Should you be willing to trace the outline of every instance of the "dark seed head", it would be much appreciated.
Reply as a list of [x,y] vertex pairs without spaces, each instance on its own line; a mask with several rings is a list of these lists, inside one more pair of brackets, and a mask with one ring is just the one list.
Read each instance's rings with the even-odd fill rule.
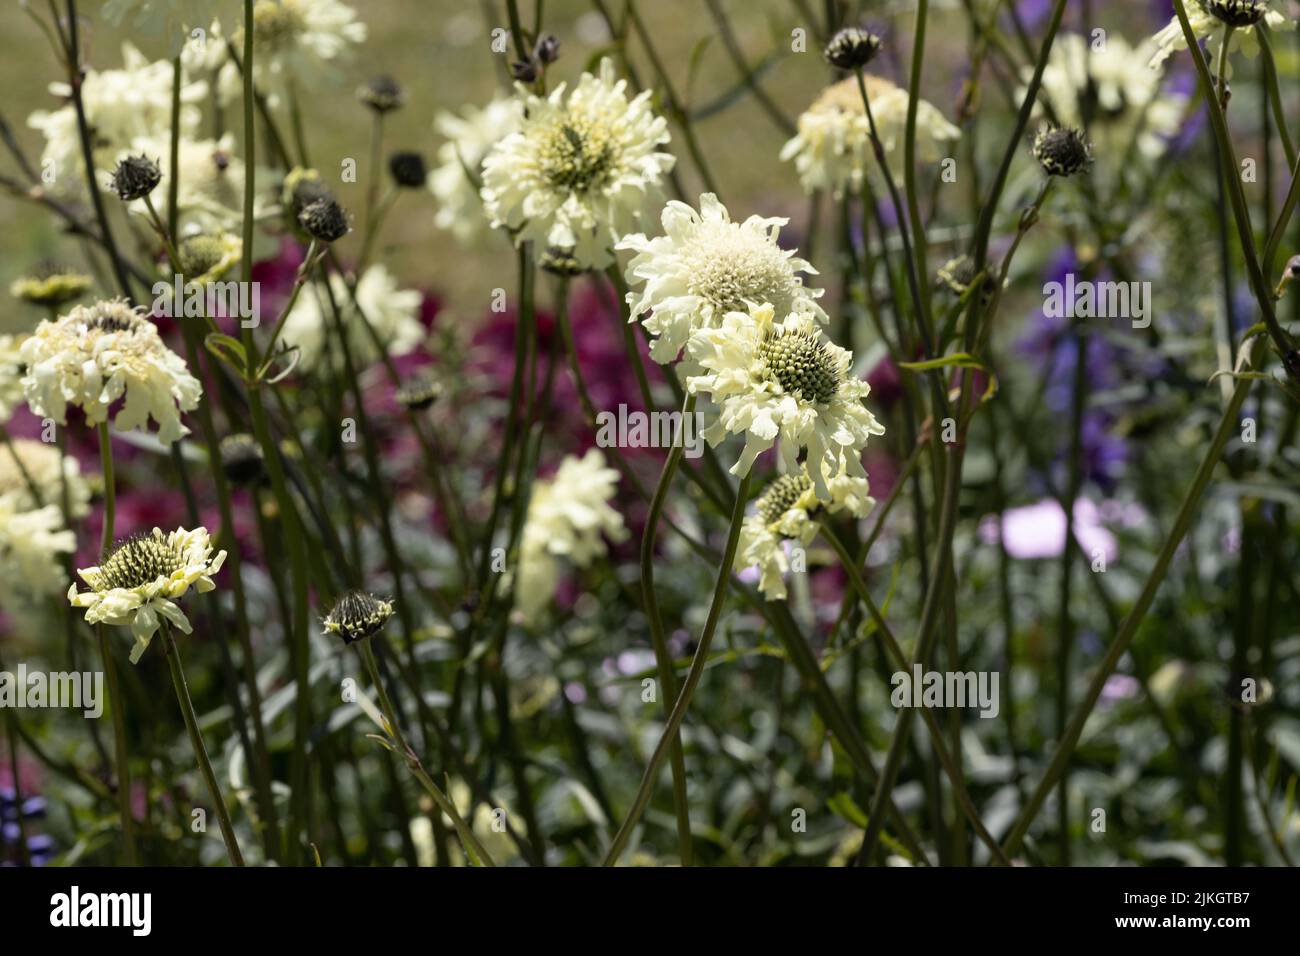
[[302,211],[313,202],[321,199],[332,198],[332,194],[316,170],[302,167],[296,167],[285,176],[283,188],[283,201],[295,223]]
[[1048,174],[1065,177],[1071,176],[1085,169],[1092,161],[1091,147],[1079,129],[1064,127],[1058,128],[1044,127],[1036,135],[1033,146],[1033,154]]
[[543,64],[549,65],[557,60],[559,55],[560,43],[559,39],[551,34],[543,34],[536,43],[534,51],[534,57]]
[[1221,22],[1236,29],[1253,26],[1261,21],[1268,12],[1268,4],[1255,0],[1204,0],[1204,8]]
[[322,242],[331,243],[345,236],[350,230],[347,215],[337,201],[332,198],[324,198],[313,201],[302,209],[298,216],[298,222],[310,236]]
[[382,629],[393,613],[392,604],[361,591],[353,591],[342,596],[323,620],[325,632],[338,634],[347,645],[373,635]]
[[126,333],[133,332],[145,325],[147,321],[122,299],[101,300],[88,307],[76,307],[70,315],[86,323],[88,327],[104,333]]
[[112,175],[112,188],[123,201],[132,201],[145,197],[155,189],[161,180],[162,175],[158,163],[142,155],[123,159],[118,163]]
[[824,58],[835,67],[846,70],[853,70],[867,65],[877,54],[881,46],[881,38],[865,29],[857,27],[846,27],[837,32],[831,39],[824,50]]
[[767,363],[770,374],[778,381],[786,392],[800,396],[806,401],[824,404],[830,402],[838,391],[839,379],[836,363],[825,342],[820,339],[817,333],[789,332],[769,336],[760,346],[759,354]]
[[245,433],[236,433],[222,438],[219,447],[219,453],[223,472],[228,480],[237,485],[251,485],[261,480],[264,473],[264,461],[261,446],[252,435]]
[[758,514],[765,524],[772,524],[784,516],[801,496],[811,488],[811,481],[806,473],[783,475],[772,481],[757,501],[756,506]]
[[400,108],[405,103],[405,92],[391,76],[381,75],[372,79],[356,91],[359,101],[378,114],[383,114]]
[[422,154],[414,151],[400,151],[392,154],[389,159],[389,170],[397,186],[403,188],[422,188],[425,184],[427,173],[427,168]]
[[955,294],[960,296],[965,293],[974,277],[975,273],[973,260],[969,256],[961,255],[947,261],[938,271],[937,279]]
[[541,71],[541,65],[535,57],[531,56],[525,59],[513,61],[510,65],[511,76],[516,80],[525,83],[532,83],[536,81]]

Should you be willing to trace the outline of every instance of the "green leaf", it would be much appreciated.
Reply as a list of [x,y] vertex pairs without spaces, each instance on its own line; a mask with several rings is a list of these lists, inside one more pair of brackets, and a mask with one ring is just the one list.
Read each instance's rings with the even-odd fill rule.
[[947,367],[971,368],[984,369],[984,365],[968,353],[961,352],[939,358],[918,362],[897,362],[899,367],[913,371],[925,371]]

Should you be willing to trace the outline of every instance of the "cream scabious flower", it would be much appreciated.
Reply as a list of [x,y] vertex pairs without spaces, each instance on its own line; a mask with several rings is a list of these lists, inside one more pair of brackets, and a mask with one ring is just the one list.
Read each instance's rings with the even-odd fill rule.
[[83,517],[89,510],[90,488],[83,478],[76,457],[61,454],[57,447],[41,441],[14,437],[9,443],[0,446],[0,502],[6,502],[18,511],[34,510],[52,504],[61,505],[66,484],[69,510],[73,517]]
[[616,492],[619,472],[606,466],[603,455],[596,449],[591,449],[581,458],[566,456],[552,478],[534,483],[521,542],[515,591],[517,612],[524,621],[533,622],[550,601],[559,581],[564,560],[576,568],[584,568],[606,553],[605,537],[615,541],[622,541],[627,534],[622,517],[610,504]]
[[[805,191],[830,190],[836,198],[861,189],[871,153],[870,128],[856,77],[851,77],[826,88],[817,99],[798,119],[796,135],[781,148],[780,159],[793,160]],[[902,168],[909,93],[880,76],[863,76],[874,119],[891,171],[901,174]],[[947,143],[960,138],[960,130],[929,102],[920,100],[917,109],[916,157],[920,163],[936,163],[946,155]]]
[[850,475],[842,462],[833,476],[824,476],[830,493],[829,503],[817,499],[806,465],[796,473],[780,476],[771,483],[757,501],[755,513],[747,516],[742,524],[735,563],[736,568],[759,567],[760,573],[759,590],[770,600],[780,600],[788,596],[783,578],[790,568],[785,545],[789,539],[807,547],[819,532],[817,517],[823,512],[831,514],[847,513],[857,518],[865,517],[875,505],[867,478]]
[[686,379],[691,394],[706,393],[719,408],[718,420],[703,433],[712,446],[720,443],[729,434],[744,434],[745,447],[731,474],[747,475],[756,457],[776,444],[785,473],[798,471],[798,452],[807,447],[810,476],[818,499],[831,500],[827,480],[844,471],[851,476],[864,477],[859,453],[871,436],[884,434],[884,429],[862,402],[870,390],[867,382],[849,377],[852,354],[824,339],[813,315],[794,313],[779,321],[769,303],[741,312],[727,313],[719,327],[700,330],[691,340],[688,353],[704,372]]
[[[1214,15],[1203,0],[1184,0],[1185,11],[1194,36],[1199,40],[1208,38],[1206,48],[1211,70],[1215,69],[1226,25]],[[1151,68],[1158,68],[1174,53],[1187,48],[1186,38],[1176,12],[1170,22],[1153,37],[1154,50],[1148,62]],[[1253,27],[1233,30],[1228,53],[1239,52],[1253,59],[1260,51]],[[1262,21],[1271,30],[1292,30],[1296,28],[1296,22],[1279,11],[1281,0],[1266,0],[1267,11]],[[1231,76],[1231,61],[1226,64],[1226,73]]]
[[64,527],[62,511],[56,503],[35,509],[20,507],[20,502],[8,496],[0,496],[0,605],[8,609],[31,606],[34,598],[57,594],[66,579],[58,555],[72,553],[76,547],[75,534]]
[[[139,138],[155,136],[159,129],[170,129],[173,68],[170,60],[150,61],[128,42],[122,48],[124,65],[121,69],[87,70],[82,83],[82,97],[88,125],[94,132],[94,162],[98,176],[111,169],[121,154]],[[42,166],[53,170],[54,181],[47,187],[60,196],[80,197],[85,194],[85,174],[75,109],[70,102],[56,110],[35,112],[28,117],[28,125],[42,132],[46,140],[41,159]],[[193,82],[183,75],[180,125],[182,136],[191,137],[197,132],[202,116],[197,104],[207,96],[207,83]],[[52,83],[48,89],[66,102],[72,93],[67,83]]]
[[[416,348],[425,339],[425,330],[419,319],[421,296],[418,291],[399,289],[395,279],[382,264],[374,264],[365,271],[356,285],[356,304],[391,356],[405,354]],[[300,348],[299,367],[306,371],[320,367],[328,350],[333,368],[344,368],[344,357],[334,336],[336,328],[328,297],[321,289],[305,288],[285,320],[282,332],[283,341]],[[360,368],[370,365],[380,357],[357,311],[344,279],[337,274],[331,274],[330,284],[334,299],[341,311],[353,362]]]
[[200,526],[192,531],[180,528],[164,536],[160,529],[124,540],[97,566],[78,570],[79,575],[91,590],[79,593],[75,582],[68,589],[68,600],[75,607],[86,608],[85,620],[89,623],[131,627],[135,642],[129,658],[135,664],[147,648],[154,634],[165,620],[188,635],[193,628],[176,602],[192,587],[203,594],[216,588],[212,578],[220,569],[226,556],[224,549],[213,556],[208,530]]
[[434,224],[449,231],[459,240],[467,243],[490,233],[480,194],[483,159],[492,147],[518,128],[522,115],[522,102],[517,98],[498,97],[482,108],[467,107],[458,115],[443,111],[435,120],[435,129],[446,139],[437,151],[437,163],[428,175],[427,186],[439,202]]
[[[1120,162],[1133,142],[1142,156],[1153,160],[1165,151],[1168,139],[1179,132],[1187,97],[1162,91],[1162,74],[1146,67],[1156,44],[1149,39],[1134,49],[1119,35],[1108,36],[1103,45],[1095,46],[1079,33],[1058,35],[1041,79],[1041,101],[1050,104],[1055,121],[1062,126],[1084,129],[1101,154]],[[1033,71],[1027,67],[1021,78],[1027,85]],[[1022,96],[1027,87],[1023,85],[1017,96]]]
[[16,335],[0,334],[0,423],[7,422],[15,409],[24,399],[22,384],[22,360],[20,351],[22,339]]
[[781,316],[794,312],[813,314],[823,323],[827,317],[815,301],[825,290],[805,288],[800,272],[818,274],[810,263],[777,246],[777,236],[787,219],[751,216],[742,223],[732,222],[727,210],[714,194],[708,192],[700,197],[700,212],[677,200],[667,203],[661,218],[664,235],[650,240],[640,233],[623,238],[616,248],[637,253],[627,265],[628,284],[645,283],[640,296],[629,292],[630,321],[639,318],[654,337],[650,355],[661,364],[675,360],[695,330],[714,327],[726,312],[745,310],[749,303],[770,303]]
[[68,404],[82,408],[92,425],[107,421],[109,408],[119,397],[126,400],[114,418],[115,427],[123,431],[146,427],[150,416],[159,425],[158,440],[168,445],[190,432],[180,421],[180,412],[197,408],[202,386],[189,372],[183,359],[165,345],[152,322],[121,300],[110,300],[76,308],[55,321],[43,321],[21,347],[21,356],[28,369],[21,383],[33,414],[64,424]]
[[612,261],[612,245],[637,227],[647,211],[661,200],[661,179],[674,166],[675,157],[656,148],[670,140],[666,120],[652,112],[648,90],[629,100],[625,80],[616,80],[613,62],[607,58],[602,61],[597,75],[584,73],[570,93],[562,83],[547,99],[519,90],[526,99],[521,127],[496,144],[484,159],[482,197],[493,227],[504,226],[513,232],[517,243],[533,240],[541,248],[572,249],[576,260],[585,267],[602,268]]
[[[309,91],[319,84],[337,79],[339,63],[353,52],[353,46],[366,40],[367,26],[357,19],[356,10],[339,0],[257,0],[253,10],[255,51],[254,72],[259,85],[276,92],[291,84],[296,85],[300,92]],[[242,46],[242,26],[235,36],[237,47]]]

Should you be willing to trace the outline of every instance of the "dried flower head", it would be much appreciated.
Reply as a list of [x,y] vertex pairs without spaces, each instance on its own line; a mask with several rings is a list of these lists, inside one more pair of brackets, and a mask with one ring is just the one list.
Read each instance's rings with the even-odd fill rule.
[[219,444],[220,463],[224,474],[235,485],[251,485],[261,480],[264,474],[264,460],[261,445],[252,435],[245,433],[236,433],[224,437]]
[[552,34],[543,34],[538,39],[535,45],[533,56],[544,65],[548,65],[556,61],[559,55],[560,43],[559,39]]
[[87,623],[130,627],[136,643],[130,655],[131,663],[137,663],[164,619],[186,634],[192,630],[188,620],[175,602],[193,586],[202,594],[216,588],[212,578],[221,568],[226,555],[224,549],[213,556],[208,531],[202,527],[192,530],[178,529],[164,536],[160,529],[127,538],[106,555],[99,566],[80,569],[78,573],[91,590],[79,593],[75,583],[70,586],[67,597],[72,606],[86,608]]
[[38,269],[34,275],[21,277],[11,282],[10,291],[16,299],[48,308],[58,308],[83,296],[93,285],[93,277],[61,266],[46,265]]
[[1036,134],[1033,145],[1033,154],[1048,175],[1068,177],[1085,170],[1092,162],[1091,147],[1080,130],[1066,127],[1042,127]]
[[282,201],[292,221],[296,226],[299,216],[306,207],[315,201],[332,197],[332,193],[323,181],[317,170],[303,167],[294,167],[285,177],[282,190]]
[[339,203],[332,198],[322,198],[312,202],[302,209],[298,216],[298,222],[310,237],[326,243],[331,243],[345,236],[350,230],[347,214]]
[[82,408],[93,425],[107,420],[109,407],[119,398],[126,399],[114,419],[118,430],[143,428],[151,417],[159,424],[158,439],[168,445],[190,432],[180,421],[180,412],[196,409],[202,393],[201,384],[190,374],[183,359],[164,345],[153,322],[121,300],[106,300],[78,307],[54,321],[43,321],[23,343],[20,354],[28,369],[21,383],[32,412],[63,424],[68,404]]
[[411,410],[422,410],[431,406],[442,394],[444,390],[442,384],[428,375],[418,375],[404,381],[395,391],[395,400],[404,407]]
[[393,606],[390,602],[361,591],[353,591],[342,595],[325,617],[323,624],[325,632],[339,635],[347,645],[371,636],[381,630],[393,614]]
[[133,201],[149,195],[157,186],[163,177],[158,163],[144,155],[128,157],[118,162],[112,174],[112,189],[124,201]]
[[512,78],[519,82],[529,84],[534,83],[541,74],[541,66],[536,58],[530,56],[523,59],[512,61],[509,66]]
[[840,69],[853,70],[865,66],[874,59],[881,46],[881,38],[866,29],[850,26],[839,30],[831,39],[824,50],[824,57],[830,64]]
[[415,151],[399,151],[392,154],[389,159],[389,171],[396,185],[401,188],[421,188],[425,186],[427,177],[427,168],[423,155]]
[[373,78],[357,90],[357,96],[360,102],[378,114],[384,114],[400,108],[405,102],[405,92],[390,75],[381,75]]
[[968,256],[963,254],[950,259],[943,264],[938,271],[936,277],[940,283],[959,296],[965,294],[975,276],[974,261]]

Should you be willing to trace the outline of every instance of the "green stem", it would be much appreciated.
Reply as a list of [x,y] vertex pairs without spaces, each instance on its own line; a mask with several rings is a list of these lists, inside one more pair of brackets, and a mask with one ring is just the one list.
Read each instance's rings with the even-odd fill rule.
[[663,762],[668,757],[672,740],[679,730],[694,693],[702,677],[731,576],[749,489],[750,475],[746,474],[741,480],[735,499],[727,540],[718,570],[713,596],[704,627],[685,681],[646,769],[628,813],[613,840],[603,860],[604,867],[616,864],[649,800]]
[[223,795],[204,744],[180,659],[179,650],[167,624],[163,623],[160,628],[174,688],[196,759],[213,803],[225,845],[232,865],[242,867],[244,862]]

